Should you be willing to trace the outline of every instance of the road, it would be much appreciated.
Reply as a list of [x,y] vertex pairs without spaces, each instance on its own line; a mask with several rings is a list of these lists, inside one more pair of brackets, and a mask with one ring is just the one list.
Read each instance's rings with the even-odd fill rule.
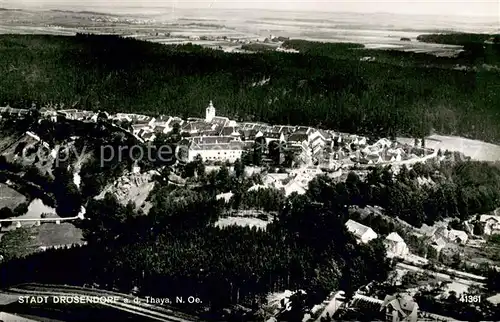
[[[9,299],[10,303],[17,301],[19,295],[45,296],[54,297],[61,296],[72,297],[70,296],[79,297],[85,296],[94,297],[118,297],[120,300],[109,303],[103,302],[98,303],[106,306],[119,310],[159,321],[174,322],[183,322],[200,321],[197,319],[186,315],[166,308],[149,304],[142,300],[138,303],[134,303],[135,296],[108,291],[78,287],[59,285],[26,284],[11,288],[2,292],[2,296]],[[13,298],[12,295],[18,295]]]
[[0,223],[3,222],[60,222],[76,220],[83,220],[85,216],[81,215],[77,215],[79,216],[70,217],[66,217],[48,218],[26,218],[16,219],[15,217],[6,219],[0,219]]
[[468,286],[483,285],[485,284],[477,281],[474,281],[468,280],[461,278],[452,278],[450,275],[442,273],[432,271],[411,265],[410,265],[403,263],[398,263],[396,266],[401,269],[409,270],[410,271],[423,273],[426,272],[432,273],[435,277],[439,277],[445,280],[452,281]]

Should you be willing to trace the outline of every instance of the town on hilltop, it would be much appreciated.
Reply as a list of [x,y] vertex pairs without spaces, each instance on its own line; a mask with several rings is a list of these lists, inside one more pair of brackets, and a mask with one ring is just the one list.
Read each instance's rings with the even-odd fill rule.
[[[42,108],[39,111],[41,116],[54,122],[60,117],[75,121],[97,122],[99,115],[104,114],[107,120],[135,138],[139,143],[152,143],[157,137],[177,131],[181,135],[187,151],[186,161],[191,162],[200,157],[207,165],[217,165],[223,163],[233,164],[238,159],[250,164],[260,166],[269,165],[281,171],[265,182],[285,189],[287,197],[293,192],[304,193],[310,180],[320,173],[327,173],[334,177],[345,177],[350,169],[363,170],[375,165],[385,166],[390,165],[396,170],[401,165],[410,165],[435,158],[444,159],[442,152],[425,147],[425,139],[415,139],[413,145],[385,138],[373,139],[363,136],[307,126],[273,125],[257,122],[238,122],[227,117],[217,115],[215,105],[211,100],[206,108],[205,118],[192,117],[185,120],[175,116],[151,116],[127,113],[117,113],[112,115],[87,110]],[[0,115],[5,114],[21,117],[27,115],[31,110],[6,107],[0,107]],[[288,184],[281,184],[286,180]]]
[[[202,162],[208,170],[218,170],[224,165],[231,167],[243,162],[247,167],[246,171],[263,174],[262,179],[248,188],[246,194],[268,189],[281,190],[286,198],[306,194],[312,182],[323,175],[338,183],[352,180],[353,170],[360,179],[366,179],[373,167],[391,168],[394,177],[415,165],[418,185],[431,187],[436,184],[430,176],[422,175],[421,165],[429,160],[445,161],[451,154],[425,147],[425,138],[398,139],[376,138],[305,126],[274,125],[257,122],[239,122],[217,114],[215,105],[211,100],[206,108],[205,118],[182,118],[174,116],[153,116],[125,113],[110,114],[103,112],[48,107],[25,109],[0,107],[0,117],[7,119],[22,119],[36,113],[47,121],[57,123],[65,119],[88,124],[104,122],[142,144],[151,144],[174,133],[180,145],[186,147],[187,155],[177,161],[184,164]],[[384,287],[368,284],[347,298],[341,288],[328,295],[327,299],[304,314],[304,321],[356,320],[368,316],[381,321],[418,321],[422,320],[447,321],[447,317],[421,309],[415,298],[415,294],[421,297],[423,293],[436,294],[436,288],[430,285],[426,288],[408,288],[403,292],[390,291],[407,284],[420,284],[424,270],[440,275],[440,287],[446,290],[434,296],[440,300],[447,291],[466,296],[467,292],[458,293],[457,289],[465,287],[483,287],[486,281],[486,277],[436,263],[435,258],[448,256],[449,248],[465,247],[480,247],[485,239],[500,233],[500,217],[495,213],[485,214],[457,225],[447,219],[432,226],[424,224],[418,229],[398,219],[388,219],[381,207],[367,205],[363,207],[352,205],[348,207],[349,218],[344,225],[360,245],[368,245],[382,236],[387,258],[396,266]],[[105,201],[109,192],[124,204],[137,203],[142,213],[148,213],[152,206],[147,197],[154,187],[151,182],[160,170],[151,170],[143,173],[136,163],[130,174],[121,177],[92,198],[98,201]],[[287,321],[291,308],[304,291],[300,290],[269,294],[266,308],[271,316],[267,321]],[[221,228],[232,225],[249,226],[266,230],[269,214],[252,210],[241,210],[220,219],[214,225]],[[15,220],[17,229],[27,221],[35,221],[37,226],[45,220],[59,225],[63,221],[84,220],[84,210],[75,217]],[[228,205],[234,202],[235,192],[223,191],[214,196],[218,202]],[[40,246],[40,250],[69,248],[69,244]],[[423,251],[415,252],[416,240],[425,241],[429,244],[419,244]],[[376,224],[374,219],[390,222],[389,226]],[[27,132],[29,137],[42,142],[35,133]],[[171,179],[178,184],[187,184],[182,178]],[[493,297],[489,301],[497,301]]]
[[[423,2],[411,8],[402,8],[408,4],[338,6],[327,1],[287,3],[218,3],[149,5],[138,0],[85,5],[39,0],[30,5],[4,0],[0,10],[0,321],[43,322],[47,321],[308,322],[359,321],[413,322],[434,321],[500,321],[500,94],[500,37],[493,9],[465,3],[456,8]],[[439,12],[439,19],[426,13]]]

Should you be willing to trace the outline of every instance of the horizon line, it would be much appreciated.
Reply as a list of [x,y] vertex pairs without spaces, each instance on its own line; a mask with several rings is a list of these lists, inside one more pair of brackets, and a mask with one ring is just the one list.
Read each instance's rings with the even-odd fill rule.
[[[218,10],[225,11],[250,11],[254,12],[258,11],[265,12],[283,12],[306,13],[335,14],[375,15],[408,16],[435,17],[447,17],[452,18],[456,17],[479,18],[491,18],[492,20],[499,19],[497,15],[476,15],[454,14],[418,13],[397,13],[384,11],[368,12],[344,11],[336,11],[330,10],[324,11],[320,11],[316,9],[308,10],[280,9],[250,8],[213,8],[205,7],[191,8],[179,7],[175,10],[184,11],[195,10],[210,11]],[[60,6],[36,6],[16,7],[0,7],[0,9],[9,10],[32,11],[58,11],[56,10],[78,13],[93,13],[107,15],[125,15],[129,13],[115,13],[111,11],[99,11],[99,9],[107,9],[105,5],[98,6],[94,6],[95,10],[82,5]],[[147,11],[157,9],[171,10],[171,6],[154,6],[150,7],[136,6],[125,6],[117,8],[117,12],[121,9],[144,9]],[[137,12],[133,14],[141,15],[146,13]],[[498,31],[500,34],[500,27]]]

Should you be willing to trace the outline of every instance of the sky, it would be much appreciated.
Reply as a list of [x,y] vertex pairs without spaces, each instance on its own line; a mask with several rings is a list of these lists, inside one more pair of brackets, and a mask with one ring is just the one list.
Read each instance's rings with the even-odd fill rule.
[[11,8],[21,8],[32,7],[53,9],[57,8],[71,10],[93,10],[97,11],[104,8],[108,11],[115,9],[124,9],[128,7],[142,7],[146,9],[153,9],[159,7],[170,8],[174,1],[177,8],[193,8],[201,9],[206,8],[219,9],[260,9],[306,11],[339,12],[374,13],[383,12],[397,14],[442,15],[452,16],[497,17],[500,25],[500,0],[470,0],[466,1],[452,0],[322,0],[83,0],[0,0],[0,6]]

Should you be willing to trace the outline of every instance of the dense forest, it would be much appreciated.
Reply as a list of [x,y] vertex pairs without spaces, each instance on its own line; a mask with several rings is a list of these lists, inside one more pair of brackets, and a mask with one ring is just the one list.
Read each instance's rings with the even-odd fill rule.
[[[386,278],[389,267],[385,260],[385,249],[380,240],[361,246],[354,239],[344,228],[345,214],[333,207],[325,207],[314,203],[306,197],[294,196],[275,222],[269,225],[266,231],[240,227],[216,228],[211,225],[217,218],[220,208],[207,193],[166,186],[157,190],[153,199],[154,205],[149,216],[142,216],[134,212],[131,206],[121,206],[109,194],[104,200],[91,202],[87,209],[87,215],[92,219],[81,222],[88,245],[83,247],[37,254],[3,264],[0,268],[3,276],[10,276],[2,281],[2,287],[32,280],[50,283],[79,284],[95,282],[104,287],[128,292],[134,287],[138,287],[143,295],[163,297],[172,296],[198,296],[204,303],[197,306],[182,307],[217,321],[221,320],[222,309],[237,304],[256,309],[268,292],[289,289],[304,289],[308,292],[311,303],[320,303],[330,291],[341,288],[350,293],[372,280],[382,280]],[[65,270],[54,272],[54,263],[64,263]]]
[[[359,45],[307,43],[309,49],[300,54],[273,52],[250,54],[232,54],[191,45],[169,46],[110,36],[78,35],[74,37],[5,35],[0,38],[0,102],[14,106],[52,102],[86,109],[157,114],[171,114],[184,117],[203,115],[207,102],[212,99],[220,115],[226,115],[239,120],[250,120],[277,123],[310,125],[350,132],[380,135],[424,135],[433,130],[448,134],[458,134],[496,142],[500,136],[498,127],[500,99],[497,94],[500,78],[497,71],[484,69],[457,70],[443,67],[445,60],[431,56],[399,52],[394,53],[362,49]],[[478,58],[449,60],[448,65],[462,62],[472,65]],[[363,56],[375,56],[381,61],[359,61]],[[259,86],[259,80],[270,78],[267,84]]]
[[[249,192],[255,195],[246,202],[231,201],[229,206],[243,209],[247,206],[276,211],[275,220],[268,225],[266,230],[236,226],[219,229],[213,225],[228,207],[215,200],[214,194],[232,190],[245,195],[245,188],[260,181],[256,176],[243,177],[244,165],[238,162],[237,169],[231,173],[224,164],[219,171],[207,173],[194,161],[195,171],[184,171],[187,176],[196,176],[197,185],[192,188],[164,183],[161,179],[150,197],[153,206],[148,216],[136,212],[132,205],[122,206],[109,194],[102,201],[90,200],[87,206],[87,219],[77,224],[83,228],[87,246],[38,254],[7,262],[0,266],[1,275],[10,277],[1,281],[3,286],[32,281],[52,283],[75,284],[97,283],[105,288],[114,288],[126,292],[137,286],[144,296],[197,296],[204,302],[200,305],[189,307],[190,312],[221,321],[224,308],[238,304],[256,309],[267,293],[287,289],[303,289],[307,291],[309,304],[318,303],[332,290],[342,289],[350,293],[372,280],[384,281],[390,268],[385,261],[385,249],[379,238],[367,245],[358,245],[343,225],[349,217],[347,207],[353,205],[379,205],[385,207],[387,216],[401,218],[416,226],[426,223],[430,224],[445,217],[458,217],[463,220],[472,218],[476,213],[489,211],[498,206],[500,170],[496,165],[478,162],[434,163],[418,164],[411,170],[402,169],[394,179],[390,168],[373,168],[364,181],[352,172],[345,182],[336,182],[325,176],[319,176],[310,182],[307,194],[300,196],[295,194],[285,199],[278,192]],[[422,186],[417,182],[419,177],[430,177],[436,185]],[[54,272],[54,263],[60,263],[67,269]],[[389,233],[374,225],[381,234]],[[273,202],[280,206],[271,208]]]
[[488,42],[491,42],[491,44],[500,44],[500,34],[494,35],[486,34],[464,33],[450,33],[448,34],[426,34],[418,36],[417,40],[421,41],[441,44],[458,45],[462,46],[468,44],[474,43],[483,45]]

